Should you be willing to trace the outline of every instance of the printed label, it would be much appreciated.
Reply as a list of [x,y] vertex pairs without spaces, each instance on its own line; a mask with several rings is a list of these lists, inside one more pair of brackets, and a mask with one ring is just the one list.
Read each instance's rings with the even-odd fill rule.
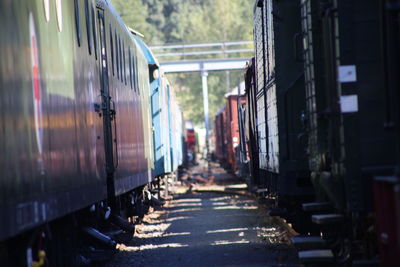
[[346,65],[344,66],[339,66],[338,69],[338,78],[339,82],[343,83],[356,82],[357,80],[356,70],[356,66],[354,65]]
[[344,96],[341,96],[340,99],[341,112],[344,113],[348,113],[357,112],[358,110],[358,96],[356,95],[348,95]]

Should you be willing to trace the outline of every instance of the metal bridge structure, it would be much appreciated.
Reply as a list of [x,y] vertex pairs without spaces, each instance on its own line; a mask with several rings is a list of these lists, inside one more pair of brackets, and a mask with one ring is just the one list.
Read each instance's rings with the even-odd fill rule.
[[209,137],[208,94],[208,86],[207,79],[209,71],[221,71],[240,70],[245,68],[247,63],[254,51],[252,41],[237,41],[235,42],[222,42],[190,44],[169,44],[157,46],[151,46],[150,48],[159,60],[161,67],[165,73],[200,72],[202,79],[202,85],[204,112],[204,116],[206,135],[206,153],[209,154]]

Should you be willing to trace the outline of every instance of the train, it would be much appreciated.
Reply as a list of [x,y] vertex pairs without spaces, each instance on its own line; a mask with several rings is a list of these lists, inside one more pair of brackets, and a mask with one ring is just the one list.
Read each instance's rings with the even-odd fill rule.
[[236,87],[231,89],[232,90],[224,95],[226,102],[219,110],[215,116],[214,121],[215,148],[213,153],[216,159],[228,172],[240,174],[241,166],[239,159],[239,146],[241,137],[239,131],[239,108],[246,103],[246,99],[243,97],[244,93],[244,81]]
[[193,122],[190,120],[186,120],[185,123],[185,135],[183,144],[185,145],[184,154],[184,164],[182,164],[186,167],[189,167],[197,164],[197,145],[198,147],[195,128]]
[[108,0],[38,1],[6,0],[0,2],[0,20],[1,24],[0,53],[1,57],[0,70],[1,143],[0,164],[1,168],[0,189],[1,206],[0,233],[0,257],[3,266],[80,266],[105,255],[104,247],[115,249],[116,242],[101,230],[119,229],[130,233],[134,231],[134,218],[142,218],[149,206],[163,202],[158,195],[163,178],[174,174],[183,161],[184,119],[173,90],[156,59],[139,34],[125,25]]
[[399,1],[384,0],[374,1],[339,0],[257,0],[254,5],[253,28],[255,55],[248,63],[244,74],[246,103],[245,108],[246,116],[238,116],[240,131],[244,133],[240,146],[242,155],[248,155],[248,175],[255,192],[270,204],[270,215],[284,217],[300,235],[293,237],[292,242],[297,249],[300,262],[306,266],[398,266],[398,255],[400,251],[399,203],[399,157],[400,153],[399,106]]

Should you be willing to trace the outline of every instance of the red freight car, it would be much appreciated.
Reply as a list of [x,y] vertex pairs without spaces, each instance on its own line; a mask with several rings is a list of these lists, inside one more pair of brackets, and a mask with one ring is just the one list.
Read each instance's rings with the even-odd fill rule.
[[188,163],[193,164],[197,163],[196,162],[196,144],[197,146],[196,138],[196,134],[192,121],[188,120],[185,124],[186,136],[186,140],[187,158]]
[[[233,172],[237,171],[239,167],[237,160],[237,151],[240,141],[239,129],[238,120],[238,98],[239,96],[238,87],[235,87],[233,90],[225,95],[226,103],[224,107],[220,109],[215,118],[215,129],[214,131],[216,140],[215,149],[215,154],[219,162],[227,169]],[[244,94],[244,83],[240,83],[240,96]],[[240,102],[241,104],[245,103],[245,98],[240,98]]]

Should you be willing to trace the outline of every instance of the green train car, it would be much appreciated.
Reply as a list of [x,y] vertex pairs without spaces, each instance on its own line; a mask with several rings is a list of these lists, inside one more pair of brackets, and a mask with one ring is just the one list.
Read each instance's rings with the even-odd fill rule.
[[1,266],[30,266],[35,262],[45,261],[54,266],[78,266],[86,262],[95,251],[81,251],[81,236],[88,236],[105,246],[115,248],[115,242],[94,229],[112,223],[127,231],[133,231],[134,225],[123,219],[132,216],[143,216],[146,208],[143,190],[153,184],[154,156],[151,114],[149,65],[140,43],[132,34],[107,0],[73,0],[69,1],[51,0],[26,1],[22,0],[2,0],[0,4],[0,107],[2,111],[0,117],[0,168],[0,205],[2,213],[0,220],[0,250]]

